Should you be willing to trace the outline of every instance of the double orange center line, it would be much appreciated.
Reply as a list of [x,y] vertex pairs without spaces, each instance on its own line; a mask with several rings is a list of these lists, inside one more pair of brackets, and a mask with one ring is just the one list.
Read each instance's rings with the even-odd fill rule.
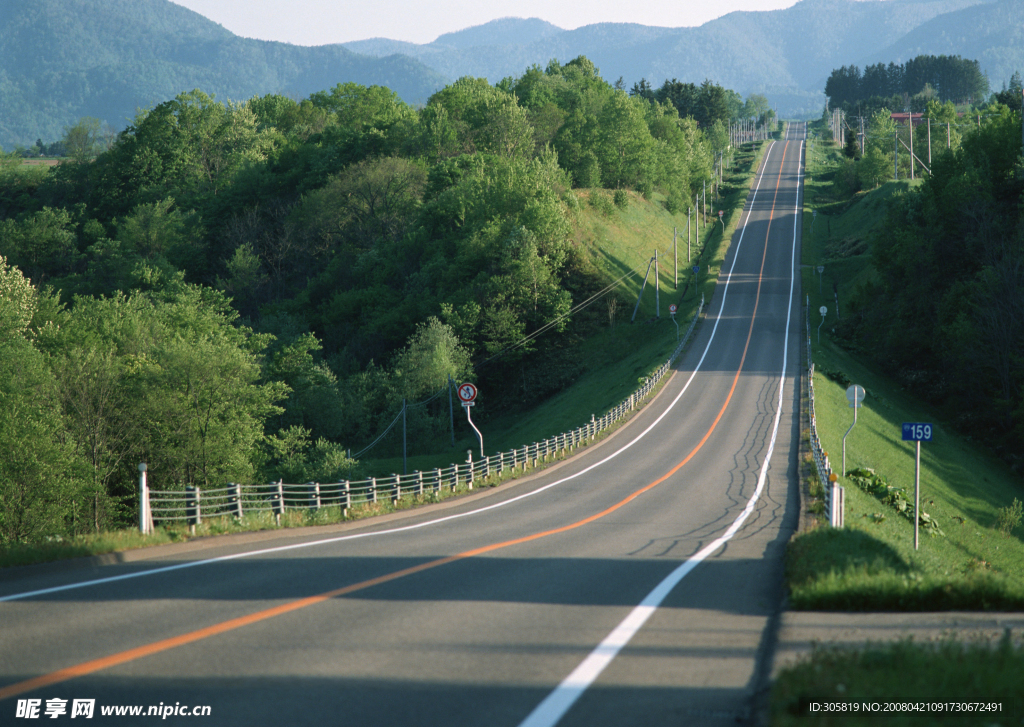
[[305,608],[336,598],[458,561],[576,529],[609,515],[674,475],[700,451],[720,422],[735,392],[750,344],[758,306],[771,226],[773,219],[789,142],[784,145],[783,156],[768,223],[753,312],[740,363],[725,401],[713,422],[701,440],[687,456],[659,478],[602,511],[568,525],[501,542],[491,544],[427,562],[312,596],[296,600],[179,635],[82,663],[0,688],[0,700],[21,695],[34,690],[90,674],[195,642]]

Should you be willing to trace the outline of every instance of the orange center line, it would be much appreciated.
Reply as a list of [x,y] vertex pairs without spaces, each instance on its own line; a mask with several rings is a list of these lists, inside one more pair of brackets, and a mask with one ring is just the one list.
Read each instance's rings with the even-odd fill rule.
[[782,170],[788,149],[788,140],[785,145],[771,211],[769,216],[754,308],[740,363],[725,401],[712,424],[700,441],[686,457],[662,476],[604,510],[568,525],[501,542],[491,544],[420,564],[319,594],[296,600],[179,635],[82,663],[0,688],[0,700],[20,695],[44,687],[93,673],[192,643],[359,591],[461,560],[573,530],[605,517],[670,478],[692,459],[708,440],[723,416],[735,392],[750,344],[759,301],[770,232],[781,182]]

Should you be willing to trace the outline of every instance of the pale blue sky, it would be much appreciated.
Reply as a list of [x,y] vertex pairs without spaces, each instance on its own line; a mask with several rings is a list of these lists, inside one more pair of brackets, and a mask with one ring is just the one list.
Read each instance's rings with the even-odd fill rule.
[[620,0],[560,0],[554,2],[539,0],[446,0],[442,2],[426,2],[422,0],[173,0],[178,4],[189,8],[220,24],[237,35],[304,45],[318,45],[380,37],[424,43],[434,40],[438,35],[504,17],[538,17],[566,29],[602,22],[627,22],[668,27],[697,26],[735,10],[771,10],[793,6],[797,0],[656,0],[645,2],[624,2]]

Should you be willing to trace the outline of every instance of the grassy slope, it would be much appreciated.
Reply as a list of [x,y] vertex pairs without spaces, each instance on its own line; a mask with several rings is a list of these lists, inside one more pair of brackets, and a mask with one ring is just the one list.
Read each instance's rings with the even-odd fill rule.
[[[817,313],[820,305],[829,307],[819,346],[812,332],[818,432],[837,472],[842,468],[842,439],[853,420],[843,386],[825,375],[840,373],[867,389],[867,396],[847,444],[847,470],[869,466],[914,497],[914,452],[912,443],[901,442],[901,422],[924,421],[936,424],[935,441],[922,445],[921,509],[934,517],[946,536],[928,536],[922,528],[920,550],[913,550],[913,522],[846,479],[846,530],[839,532],[824,528],[796,537],[790,545],[789,576],[793,603],[796,608],[930,610],[949,608],[1024,608],[1024,527],[1007,537],[995,530],[998,510],[1024,494],[1021,481],[986,450],[960,438],[925,404],[909,396],[877,366],[836,346],[829,337],[829,322],[835,320],[834,282],[841,307],[861,282],[873,274],[864,239],[872,227],[878,224],[887,198],[907,188],[906,182],[890,183],[870,193],[858,195],[852,205],[833,202],[827,176],[828,162],[820,151],[812,155],[806,192],[803,246],[803,285],[810,298],[812,331],[821,320]],[[814,266],[825,265],[821,290]],[[812,208],[820,210],[811,232]]]

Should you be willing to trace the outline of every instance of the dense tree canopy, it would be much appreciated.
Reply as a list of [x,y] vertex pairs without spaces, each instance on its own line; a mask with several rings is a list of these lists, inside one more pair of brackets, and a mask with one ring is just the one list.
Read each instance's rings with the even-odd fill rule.
[[[952,101],[958,104],[984,102],[989,90],[989,83],[977,60],[964,59],[959,56],[941,56],[920,55],[902,64],[891,63],[887,66],[881,63],[866,66],[862,75],[860,68],[854,65],[844,66],[833,70],[826,82],[825,93],[832,108],[855,106],[876,97],[888,99],[894,97],[910,99],[924,92],[926,97],[918,105],[923,106],[933,95],[942,101]],[[905,104],[899,104],[900,111]],[[931,95],[926,89],[931,88]]]

